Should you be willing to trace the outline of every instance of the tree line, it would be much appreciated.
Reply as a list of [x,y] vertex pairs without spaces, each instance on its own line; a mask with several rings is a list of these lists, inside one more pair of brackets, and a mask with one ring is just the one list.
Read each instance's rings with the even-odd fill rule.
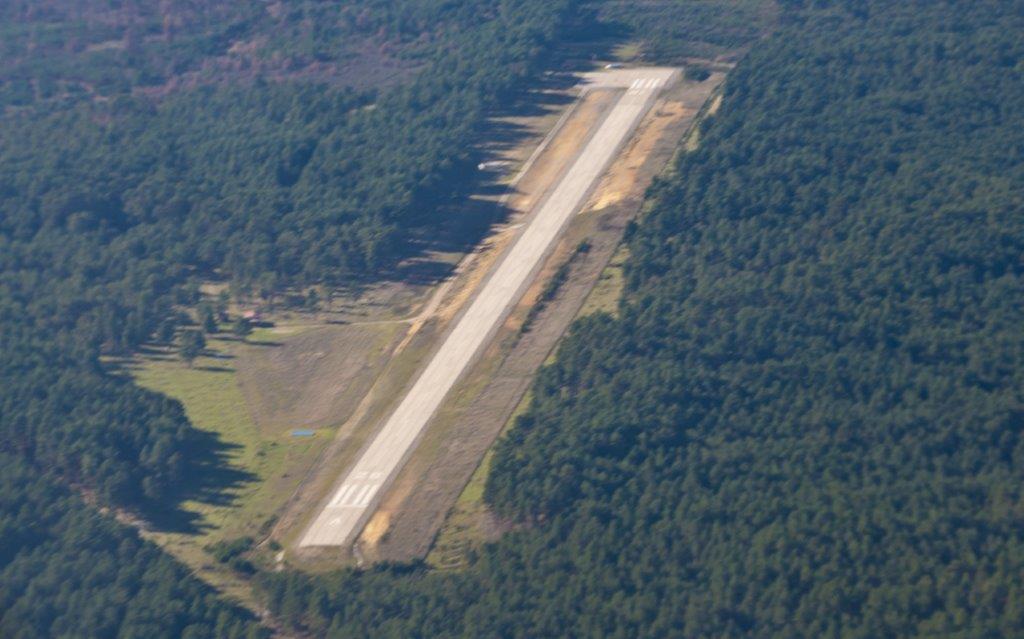
[[255,639],[270,636],[248,612],[222,601],[212,589],[188,575],[187,569],[169,557],[153,544],[140,539],[134,530],[114,522],[50,479],[41,479],[37,471],[16,457],[0,453],[0,617],[0,634],[11,639],[36,639],[40,637],[103,637],[189,639],[220,637],[227,639]]

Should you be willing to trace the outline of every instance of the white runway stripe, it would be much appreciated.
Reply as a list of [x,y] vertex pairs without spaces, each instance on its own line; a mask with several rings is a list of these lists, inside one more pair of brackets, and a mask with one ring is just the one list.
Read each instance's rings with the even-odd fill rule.
[[658,78],[642,78],[634,80],[627,91],[627,95],[633,95],[631,96],[641,95],[646,92],[652,91],[660,88],[664,83],[664,79]]
[[341,505],[344,500],[347,496],[356,486],[352,484],[344,484],[339,490],[336,494],[330,505],[333,506],[337,506]]
[[376,491],[376,486],[369,486],[370,490],[366,492],[366,494],[361,497],[356,505],[363,507],[367,506],[372,498]]
[[358,497],[354,495],[350,502],[345,505],[354,506],[358,506],[363,504],[363,500],[367,498],[373,487],[372,485],[368,485],[361,488],[363,489],[358,493]]

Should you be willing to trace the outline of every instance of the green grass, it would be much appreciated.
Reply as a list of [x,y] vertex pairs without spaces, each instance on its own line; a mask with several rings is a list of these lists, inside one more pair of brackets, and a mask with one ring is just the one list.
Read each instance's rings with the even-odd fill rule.
[[[143,359],[132,371],[134,380],[141,386],[167,395],[180,401],[193,425],[200,430],[215,433],[223,444],[230,446],[226,461],[231,467],[250,475],[250,480],[230,491],[230,503],[221,505],[190,500],[180,505],[182,509],[197,516],[199,533],[155,532],[148,534],[151,538],[194,569],[210,583],[244,602],[249,600],[248,588],[242,580],[212,559],[203,548],[212,543],[249,536],[259,540],[267,533],[276,513],[288,498],[307,467],[315,458],[323,439],[331,440],[333,431],[321,430],[312,438],[292,438],[287,433],[274,436],[263,435],[251,418],[243,396],[238,386],[232,358],[198,357],[192,367],[173,357]],[[234,355],[248,346],[231,341],[211,339],[209,348],[223,355]]]
[[612,56],[616,61],[625,62],[630,62],[637,61],[640,57],[642,53],[642,44],[639,42],[627,42],[615,46],[612,52]]
[[484,490],[493,455],[493,448],[486,452],[480,464],[461,493],[444,523],[427,558],[427,564],[436,569],[449,570],[461,569],[467,565],[469,552],[486,541],[487,535],[484,526],[489,512],[483,498]]
[[624,287],[623,267],[629,256],[629,251],[625,245],[621,245],[612,257],[598,279],[579,312],[578,317],[582,317],[599,312],[606,312],[616,317],[618,311],[618,306]]
[[[487,529],[489,510],[484,500],[484,492],[492,461],[494,446],[487,451],[449,513],[426,560],[432,568],[444,570],[456,570],[467,566],[469,553],[487,541],[489,536]],[[516,418],[528,409],[532,400],[532,390],[528,390],[502,429],[504,433]]]
[[280,329],[276,330],[268,328],[254,328],[250,334],[246,337],[246,341],[258,343],[272,343],[279,340],[284,337],[302,332],[302,327],[297,327],[292,330]]

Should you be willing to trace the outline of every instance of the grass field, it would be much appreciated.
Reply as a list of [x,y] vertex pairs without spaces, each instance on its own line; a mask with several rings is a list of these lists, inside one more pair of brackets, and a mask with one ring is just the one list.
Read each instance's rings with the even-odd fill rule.
[[[490,469],[493,453],[493,445],[486,453],[452,508],[442,527],[426,560],[431,567],[444,570],[456,570],[467,566],[470,554],[484,543],[495,538],[495,523],[484,500],[484,490]],[[516,418],[527,410],[532,400],[532,391],[527,391],[503,428],[503,432],[513,423]]]
[[617,250],[603,271],[580,311],[577,317],[582,317],[599,312],[604,312],[617,316],[619,301],[621,297],[624,285],[623,267],[629,256],[628,248],[623,244]]
[[434,568],[444,570],[458,570],[468,565],[469,553],[488,539],[487,522],[489,515],[487,507],[483,500],[484,488],[493,453],[490,449],[485,455],[480,465],[460,495],[438,535],[434,545],[427,557],[427,564]]
[[193,568],[203,578],[229,595],[248,603],[250,596],[244,580],[209,556],[204,547],[212,543],[247,536],[257,539],[266,532],[280,506],[290,495],[303,470],[317,455],[322,441],[328,441],[334,434],[326,429],[309,438],[292,438],[288,432],[273,437],[262,434],[253,422],[237,383],[234,363],[240,350],[254,347],[227,340],[210,339],[209,347],[218,357],[201,356],[190,367],[173,356],[143,357],[132,369],[133,378],[140,386],[163,393],[180,401],[193,425],[199,429],[216,434],[228,448],[227,460],[231,468],[247,475],[246,481],[228,491],[227,503],[207,503],[192,501],[182,504],[182,509],[196,517],[198,532],[150,532],[148,536]]

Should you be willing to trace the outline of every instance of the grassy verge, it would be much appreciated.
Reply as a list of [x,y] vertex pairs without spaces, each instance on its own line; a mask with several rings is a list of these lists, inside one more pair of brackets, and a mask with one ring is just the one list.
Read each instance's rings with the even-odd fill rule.
[[468,565],[469,555],[474,549],[487,540],[486,522],[489,515],[487,507],[483,500],[483,492],[493,453],[489,450],[459,497],[440,531],[433,547],[427,557],[427,562],[432,568],[443,570],[458,570]]
[[623,243],[616,251],[602,272],[579,312],[577,317],[582,317],[599,312],[604,312],[617,316],[619,301],[621,297],[624,285],[623,267],[628,259],[629,253],[628,249]]
[[[484,499],[484,489],[490,469],[494,449],[493,445],[486,453],[458,498],[443,525],[426,560],[432,568],[444,570],[458,570],[468,565],[471,553],[493,537],[493,520]],[[504,433],[517,417],[526,412],[532,400],[532,390],[528,390],[502,429]]]
[[612,57],[619,62],[636,62],[640,60],[643,52],[642,43],[637,41],[622,43],[615,46],[612,51]]
[[226,449],[226,462],[232,470],[244,475],[244,479],[226,491],[216,502],[188,501],[181,506],[195,521],[194,529],[187,532],[151,532],[151,538],[194,569],[205,580],[244,603],[249,603],[251,597],[244,579],[212,558],[204,548],[216,543],[245,537],[260,538],[268,531],[277,510],[289,497],[302,473],[318,453],[323,441],[329,441],[333,433],[323,429],[312,438],[291,437],[289,433],[266,435],[253,423],[236,379],[235,362],[240,350],[251,346],[223,339],[211,339],[209,345],[214,356],[198,357],[191,368],[173,356],[147,356],[130,369],[137,384],[179,400],[195,428],[216,434]]

